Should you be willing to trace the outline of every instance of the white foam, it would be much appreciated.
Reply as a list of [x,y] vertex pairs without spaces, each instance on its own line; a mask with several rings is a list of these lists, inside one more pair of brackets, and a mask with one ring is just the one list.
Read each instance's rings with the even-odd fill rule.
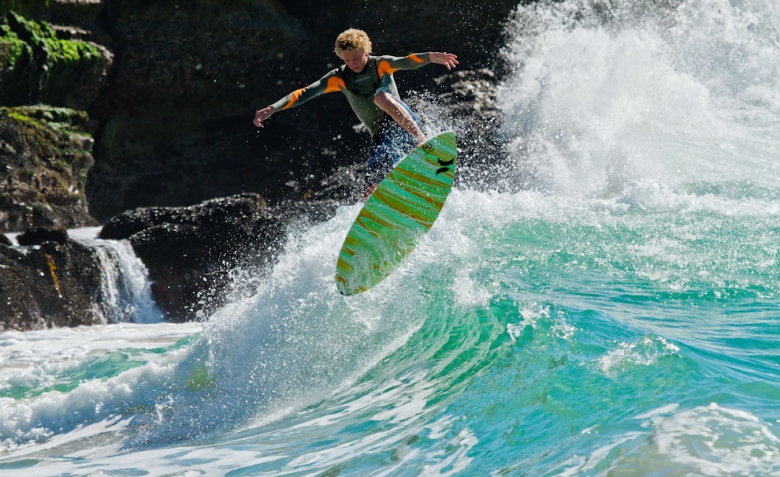
[[598,365],[602,372],[609,376],[613,376],[623,371],[629,371],[638,366],[650,366],[658,362],[661,357],[676,355],[679,351],[678,347],[662,338],[648,335],[629,343],[619,343],[617,347],[609,351],[598,359]]
[[780,467],[780,429],[748,412],[724,407],[717,404],[681,409],[679,404],[673,403],[636,416],[645,431],[632,431],[611,437],[609,442],[600,446],[588,455],[574,455],[566,461],[562,475],[577,475],[590,472],[597,468],[616,474],[645,475],[651,474],[724,476],[731,475],[776,475]]
[[506,115],[505,133],[513,140],[510,147],[518,170],[518,180],[530,188],[571,196],[590,197],[619,195],[631,183],[648,181],[679,192],[692,182],[717,183],[748,180],[775,190],[780,178],[780,168],[776,163],[780,110],[776,108],[780,60],[777,54],[777,28],[771,23],[777,11],[766,2],[740,2],[739,6],[717,1],[694,0],[683,3],[676,12],[664,8],[662,3],[634,10],[632,2],[599,3],[597,9],[585,0],[569,0],[562,2],[542,2],[519,7],[505,56],[518,68],[501,85],[498,102]]
[[730,409],[713,403],[708,406],[679,411],[665,415],[659,412],[649,419],[653,430],[653,440],[659,454],[668,458],[673,462],[693,468],[705,475],[771,475],[780,470],[780,430],[775,426],[763,421],[751,413],[735,409]]
[[71,390],[63,392],[53,390],[45,391],[46,387],[56,382],[60,373],[78,368],[88,359],[114,350],[141,349],[153,349],[174,344],[180,338],[200,331],[203,325],[195,324],[162,324],[152,325],[125,324],[19,332],[0,332],[0,376],[5,387],[9,385],[24,386],[45,392],[22,398],[0,398],[0,449],[7,451],[20,445],[28,446],[32,443],[45,441],[57,434],[102,421],[125,411],[127,407],[142,402],[162,389],[161,384],[175,367],[175,363],[185,351],[164,354],[150,353],[140,355],[133,358],[148,363],[104,380],[96,379],[83,381]]

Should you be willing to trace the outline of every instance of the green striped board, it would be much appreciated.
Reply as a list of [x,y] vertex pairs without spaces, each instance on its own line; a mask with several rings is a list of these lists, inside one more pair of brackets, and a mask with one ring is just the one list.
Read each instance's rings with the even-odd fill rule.
[[336,269],[336,282],[339,292],[344,295],[353,295],[370,289],[387,277],[415,247],[420,237],[427,233],[438,216],[452,187],[457,164],[457,154],[455,136],[451,131],[428,140],[403,159],[387,176],[367,200],[348,233],[340,252]]

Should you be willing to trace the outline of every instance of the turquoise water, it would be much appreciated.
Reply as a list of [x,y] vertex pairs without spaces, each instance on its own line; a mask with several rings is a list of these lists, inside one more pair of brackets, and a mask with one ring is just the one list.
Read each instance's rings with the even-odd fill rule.
[[509,169],[494,190],[470,187],[469,176],[451,195],[436,225],[397,271],[372,291],[351,298],[338,295],[333,278],[338,249],[359,207],[343,206],[333,220],[294,233],[269,277],[258,278],[253,271],[236,271],[235,297],[205,323],[108,325],[90,328],[0,334],[0,471],[4,475],[643,475],[780,475],[780,175],[777,167],[780,111],[778,7],[764,2],[698,1],[669,8],[616,4],[606,12],[575,1],[520,9],[508,28],[512,38],[504,53],[517,67],[502,85],[499,103],[505,114]]

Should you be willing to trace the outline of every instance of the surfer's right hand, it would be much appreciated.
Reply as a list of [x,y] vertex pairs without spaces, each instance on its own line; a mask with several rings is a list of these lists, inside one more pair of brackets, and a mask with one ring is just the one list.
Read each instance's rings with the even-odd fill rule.
[[262,129],[265,125],[261,123],[269,118],[274,112],[274,108],[272,106],[268,106],[264,108],[256,111],[255,117],[253,121],[254,125]]

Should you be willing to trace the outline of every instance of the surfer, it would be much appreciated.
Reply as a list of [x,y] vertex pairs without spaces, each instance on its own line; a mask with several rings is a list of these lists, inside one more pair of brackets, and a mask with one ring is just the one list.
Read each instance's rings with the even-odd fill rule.
[[405,57],[383,56],[372,56],[372,43],[364,30],[350,29],[339,34],[335,43],[335,53],[344,61],[343,65],[329,72],[319,80],[306,87],[294,91],[273,104],[256,111],[253,123],[258,127],[264,127],[263,122],[276,112],[294,107],[322,94],[340,91],[345,95],[355,113],[371,134],[373,145],[366,167],[366,198],[393,167],[410,149],[425,142],[426,138],[420,127],[418,120],[409,107],[401,100],[393,75],[397,70],[412,70],[431,63],[443,65],[450,70],[458,65],[457,56],[449,53],[433,52],[411,54]]

